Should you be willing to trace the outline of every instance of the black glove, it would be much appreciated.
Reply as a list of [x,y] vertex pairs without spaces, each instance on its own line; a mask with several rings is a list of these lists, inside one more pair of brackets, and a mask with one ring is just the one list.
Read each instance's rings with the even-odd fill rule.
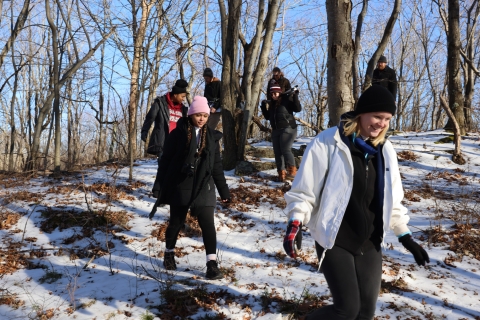
[[[285,251],[290,257],[295,258],[298,252],[301,248],[302,242],[302,224],[299,220],[294,220],[289,222],[283,244]],[[294,248],[296,244],[296,249]]]
[[141,140],[144,142],[146,142],[147,138],[147,134],[141,134]]
[[399,240],[406,249],[412,253],[418,265],[420,265],[425,266],[425,262],[429,263],[430,262],[429,257],[427,253],[420,245],[415,242],[410,234],[408,234],[399,238]]

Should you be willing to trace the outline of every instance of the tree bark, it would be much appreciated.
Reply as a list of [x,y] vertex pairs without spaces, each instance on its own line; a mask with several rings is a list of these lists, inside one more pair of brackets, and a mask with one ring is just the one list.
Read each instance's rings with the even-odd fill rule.
[[348,0],[326,0],[326,7],[328,19],[328,59],[327,82],[328,101],[329,111],[329,126],[333,126],[338,124],[341,115],[346,112],[352,110],[354,103],[352,92],[352,72],[353,50],[354,52],[352,37],[351,16],[352,2]]
[[221,95],[222,107],[223,136],[225,148],[223,158],[223,166],[225,170],[231,170],[236,167],[237,159],[237,143],[235,127],[236,125],[236,83],[238,80],[236,69],[238,53],[239,24],[242,6],[242,0],[228,0],[228,14],[226,14],[225,5],[222,0],[218,0],[221,14],[221,18],[223,62],[222,71],[222,91]]
[[358,57],[360,52],[361,42],[361,33],[364,19],[366,15],[368,7],[368,0],[363,0],[362,9],[359,15],[357,20],[357,24],[355,32],[355,37],[353,59],[352,67],[353,89],[353,96],[356,104],[361,92],[361,82],[359,78],[358,69]]
[[264,75],[267,67],[268,59],[272,46],[272,41],[278,17],[281,0],[270,0],[264,21],[265,0],[261,0],[259,3],[256,32],[250,44],[246,44],[250,51],[245,50],[244,71],[242,78],[242,89],[245,100],[245,108],[243,113],[239,136],[237,157],[239,161],[245,160],[245,146],[247,142],[247,132],[252,120],[255,108],[258,106],[258,98],[260,93]]
[[457,121],[456,120],[455,116],[451,109],[448,105],[444,97],[440,96],[441,105],[448,115],[452,121],[454,126],[454,144],[455,146],[452,158],[452,160],[454,163],[462,165],[466,163],[466,162],[462,155],[461,150],[461,129]]
[[[464,101],[462,93],[462,88],[460,76],[461,69],[460,66],[460,38],[461,40],[460,28],[459,0],[448,0],[448,30],[447,37],[448,49],[447,64],[449,85],[448,83],[449,106],[453,113],[455,119],[458,123],[461,135],[466,133],[465,125],[464,106]],[[455,130],[454,120],[451,116],[449,119],[445,127],[445,129]]]
[[[140,66],[143,50],[143,43],[145,36],[147,23],[150,15],[150,11],[155,2],[148,2],[145,0],[141,0],[139,8],[135,7],[134,2],[132,2],[132,16],[134,21],[132,26],[133,32],[134,45],[131,72],[130,91],[128,113],[128,148],[129,170],[129,180],[133,180],[133,167],[136,150],[136,117],[137,111],[138,93],[140,70]],[[139,24],[137,27],[136,14],[138,9],[141,9],[141,19]]]

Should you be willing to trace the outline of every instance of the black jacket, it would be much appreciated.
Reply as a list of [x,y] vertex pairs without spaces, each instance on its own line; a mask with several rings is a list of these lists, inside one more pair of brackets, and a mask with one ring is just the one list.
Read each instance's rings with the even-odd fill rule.
[[[170,114],[167,101],[165,95],[156,97],[147,114],[141,130],[141,140],[145,142],[152,123],[155,123],[154,129],[150,138],[147,150],[149,154],[157,155],[163,152],[164,145],[166,138],[169,134],[169,126]],[[187,117],[188,108],[183,105],[182,112],[183,116]]]
[[214,77],[211,82],[205,85],[204,96],[209,102],[214,102],[216,98],[217,99],[214,105],[212,106],[216,109],[219,109],[221,106],[220,95],[221,97],[221,81],[217,78]]
[[[297,127],[293,114],[293,112],[301,112],[301,105],[298,99],[298,90],[297,92],[289,95],[280,95],[280,102],[278,105],[275,100],[267,101],[263,101],[261,105],[261,109],[265,119],[269,120],[273,129],[283,129],[289,126],[294,129]],[[267,110],[267,104],[269,105]]]
[[276,80],[273,78],[270,79],[267,86],[267,92],[266,97],[267,95],[267,100],[272,100],[272,98],[270,90],[271,86],[276,82],[280,87],[282,90],[282,92],[285,92],[291,89],[291,85],[290,81],[286,78],[282,76],[277,80]]
[[377,68],[374,70],[373,75],[372,84],[377,84],[382,86],[388,89],[392,94],[395,100],[396,100],[397,94],[397,84],[396,71],[391,68],[387,66],[382,71]]
[[219,192],[221,199],[230,199],[230,194],[225,178],[221,161],[218,141],[222,138],[222,133],[207,127],[207,135],[206,146],[199,157],[195,159],[196,146],[196,138],[194,133],[187,148],[187,139],[188,118],[184,117],[177,122],[177,126],[171,133],[165,142],[164,151],[160,160],[157,177],[160,183],[159,199],[160,203],[180,206],[189,206],[190,208],[206,206],[216,206],[215,185]]
[[[334,244],[354,254],[361,254],[372,246],[379,250],[383,236],[383,190],[377,190],[385,183],[378,183],[385,180],[382,168],[383,168],[382,145],[377,146],[377,153],[366,158],[364,153],[353,143],[352,136],[346,137],[343,133],[343,125],[339,125],[342,139],[349,148],[351,153],[354,174],[352,192],[341,224]],[[342,118],[346,116],[345,113]]]

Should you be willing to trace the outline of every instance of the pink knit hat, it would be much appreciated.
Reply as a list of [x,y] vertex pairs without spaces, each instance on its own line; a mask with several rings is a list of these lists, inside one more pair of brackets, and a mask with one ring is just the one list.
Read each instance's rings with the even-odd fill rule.
[[195,96],[189,108],[188,112],[188,116],[198,113],[205,113],[210,114],[210,108],[208,104],[208,102],[206,98],[201,96]]

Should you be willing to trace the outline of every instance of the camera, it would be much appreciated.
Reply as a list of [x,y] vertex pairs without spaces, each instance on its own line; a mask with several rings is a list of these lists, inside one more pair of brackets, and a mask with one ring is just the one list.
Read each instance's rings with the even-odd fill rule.
[[193,164],[189,163],[185,163],[182,168],[181,171],[181,173],[185,174],[189,177],[193,177],[195,168]]
[[284,95],[289,95],[296,92],[299,92],[298,85],[295,85],[295,86],[281,94]]

